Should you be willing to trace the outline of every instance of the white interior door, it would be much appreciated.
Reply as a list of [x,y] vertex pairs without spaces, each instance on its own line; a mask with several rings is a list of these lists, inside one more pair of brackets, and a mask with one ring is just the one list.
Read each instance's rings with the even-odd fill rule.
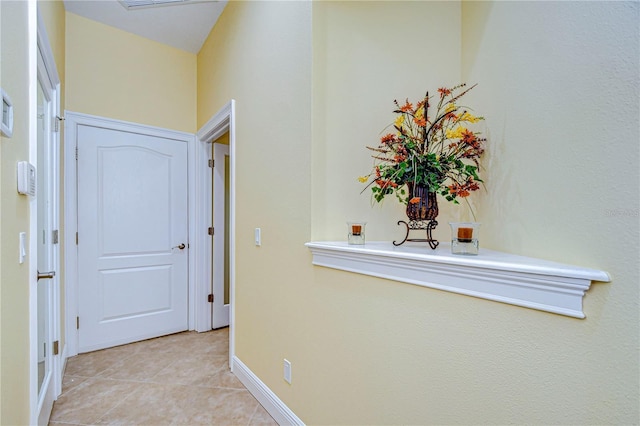
[[213,329],[229,326],[230,288],[229,247],[229,181],[229,144],[213,143],[213,150],[214,165],[213,172],[213,221],[214,225],[213,246],[212,252],[213,256],[212,263],[213,267],[212,278],[213,296],[212,325]]
[[78,238],[78,352],[85,352],[181,331],[188,329],[188,232],[187,199],[187,143],[182,141],[106,128],[83,125],[77,129]]
[[37,206],[37,268],[38,272],[37,289],[37,348],[37,362],[38,424],[47,424],[56,394],[54,370],[54,356],[53,345],[56,322],[54,316],[55,310],[53,306],[54,299],[54,289],[57,282],[54,258],[53,223],[53,215],[54,201],[52,196],[54,179],[52,173],[52,146],[53,137],[51,127],[51,121],[53,116],[51,91],[44,88],[39,79],[37,87],[37,180],[36,188]]

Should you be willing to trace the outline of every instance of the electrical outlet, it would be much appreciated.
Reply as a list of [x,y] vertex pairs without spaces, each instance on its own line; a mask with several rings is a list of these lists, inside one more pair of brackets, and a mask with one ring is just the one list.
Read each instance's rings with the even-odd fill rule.
[[261,246],[261,228],[255,228],[254,234],[255,240],[255,245],[257,246]]
[[284,359],[284,379],[287,383],[291,384],[291,362],[286,359]]

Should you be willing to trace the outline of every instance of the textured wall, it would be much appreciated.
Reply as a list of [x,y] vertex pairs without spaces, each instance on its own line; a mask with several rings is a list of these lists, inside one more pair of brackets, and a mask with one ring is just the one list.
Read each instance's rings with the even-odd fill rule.
[[530,419],[538,423],[637,424],[639,420],[639,294],[638,290],[639,226],[639,109],[640,5],[636,2],[469,2],[463,4],[463,78],[481,83],[473,98],[478,111],[485,115],[490,141],[486,161],[488,191],[480,201],[483,243],[495,249],[606,270],[614,278],[610,284],[595,283],[583,301],[587,319],[580,321],[545,315],[542,321],[526,322],[508,318],[536,346],[533,352],[515,343],[510,346],[526,359],[520,385],[508,385],[515,396],[517,390],[530,407],[530,417],[517,417],[522,404],[512,404],[508,415],[494,417],[500,422]]
[[[314,4],[314,94],[313,195],[313,239],[345,240],[347,230],[345,222],[349,220],[367,221],[366,234],[369,240],[402,240],[402,228],[395,226],[397,220],[406,218],[403,208],[394,196],[387,197],[381,205],[372,200],[370,188],[362,192],[366,186],[356,179],[372,172],[372,152],[365,147],[377,147],[381,136],[389,132],[388,126],[396,118],[394,100],[403,103],[407,98],[415,104],[429,91],[433,94],[439,87],[457,85],[460,81],[460,4],[455,2],[319,2]],[[445,221],[436,230],[436,238],[447,239],[451,234]],[[443,217],[447,212],[463,209],[441,200],[440,207]]]
[[[610,189],[638,182],[637,161],[637,25],[637,5],[622,2],[609,9],[607,3],[469,3],[433,2],[329,2],[313,4],[312,113],[311,174],[306,176],[308,95],[305,46],[277,36],[295,29],[303,41],[310,30],[296,5],[284,14],[279,3],[230,4],[199,57],[199,98],[200,126],[231,97],[238,99],[237,306],[237,354],[304,421],[311,424],[500,424],[504,423],[555,424],[638,423],[638,393],[637,218],[638,194],[628,190],[623,199]],[[419,96],[425,89],[458,82],[461,77],[481,84],[468,101],[486,118],[491,147],[485,161],[488,191],[475,199],[483,229],[483,244],[496,249],[607,270],[615,277],[612,284],[595,284],[585,299],[586,321],[309,265],[310,257],[301,244],[309,236],[315,239],[344,238],[344,221],[355,215],[370,220],[369,237],[392,240],[402,210],[391,202],[371,209],[355,178],[371,165],[363,146],[374,142],[391,117],[392,99]],[[282,381],[282,361],[285,357],[292,362],[293,385]],[[263,227],[263,247],[252,246],[252,230]],[[447,208],[441,212],[441,224],[461,213]],[[608,145],[589,142],[605,130]],[[284,85],[293,66],[300,72],[290,85]],[[616,146],[622,157],[608,153]],[[626,230],[625,246],[618,245]]]
[[66,110],[96,115],[182,131],[196,132],[196,55],[167,46],[79,16],[72,13],[66,13]]

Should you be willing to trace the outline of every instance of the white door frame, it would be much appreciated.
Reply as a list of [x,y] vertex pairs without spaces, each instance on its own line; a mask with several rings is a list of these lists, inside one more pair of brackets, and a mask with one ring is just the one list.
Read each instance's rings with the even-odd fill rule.
[[196,134],[198,142],[196,150],[195,169],[196,174],[195,197],[197,201],[196,207],[198,230],[196,260],[198,267],[196,272],[197,276],[196,295],[197,300],[196,307],[197,314],[196,321],[196,331],[209,331],[212,327],[212,305],[207,299],[209,292],[211,268],[211,238],[206,231],[211,224],[212,212],[212,173],[208,165],[207,145],[229,131],[230,179],[230,194],[229,247],[230,290],[229,366],[233,372],[233,360],[235,349],[235,337],[234,333],[235,315],[235,199],[235,100],[231,100],[210,119]]
[[[29,2],[29,27],[36,20],[36,32],[35,61],[34,65],[36,79],[30,82],[29,113],[30,126],[29,159],[37,168],[42,166],[37,163],[37,99],[36,92],[39,81],[44,91],[51,97],[50,125],[54,125],[58,118],[60,107],[60,80],[43,19],[38,11],[35,2]],[[50,411],[46,408],[53,400],[40,400],[37,382],[38,378],[37,357],[38,344],[37,317],[37,276],[38,254],[36,239],[37,235],[37,196],[30,199],[30,238],[29,245],[30,281],[29,303],[30,331],[30,410],[31,424],[42,424],[48,422]],[[47,150],[52,215],[50,219],[52,229],[59,229],[60,182],[59,178],[60,164],[59,151],[60,141],[59,132],[54,132],[52,137],[49,131]],[[60,341],[60,280],[58,275],[60,271],[59,245],[52,245],[51,268],[57,273],[51,281],[52,295],[50,302],[50,317],[53,323],[49,325],[51,341]],[[45,397],[56,399],[61,392],[64,361],[64,350],[52,357],[51,373],[52,371],[52,393]]]
[[193,243],[196,239],[196,227],[195,212],[196,201],[194,186],[196,182],[194,169],[196,144],[194,134],[113,119],[74,112],[65,111],[65,143],[64,156],[65,174],[64,178],[65,200],[65,264],[66,338],[68,349],[67,356],[73,356],[78,354],[78,331],[76,325],[76,318],[79,312],[78,287],[78,257],[76,239],[78,221],[77,214],[77,172],[76,155],[77,133],[78,127],[83,125],[94,126],[164,138],[180,140],[187,143],[188,191],[188,242],[189,258],[188,267],[189,317],[188,326],[190,331],[194,329],[197,310],[195,295],[195,284],[196,258],[193,254],[195,248]]

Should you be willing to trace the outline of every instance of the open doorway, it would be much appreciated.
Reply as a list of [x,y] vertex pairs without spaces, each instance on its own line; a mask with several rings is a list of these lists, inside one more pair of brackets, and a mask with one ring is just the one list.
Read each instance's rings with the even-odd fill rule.
[[[224,236],[221,241],[227,240],[227,249],[222,248],[218,251],[225,252],[228,287],[226,298],[223,289],[220,300],[228,306],[229,336],[229,368],[234,371],[235,339],[234,330],[235,266],[235,121],[235,101],[231,100],[212,117],[197,133],[197,146],[195,154],[196,220],[198,230],[197,234],[195,259],[196,265],[196,294],[195,315],[196,331],[207,331],[214,328],[213,317],[214,299],[212,295],[213,247],[212,234],[223,231]],[[228,190],[219,192],[226,193],[224,205],[228,208],[227,214],[218,214],[217,217],[226,217],[225,224],[218,228],[211,220],[214,216],[213,183],[214,168],[209,167],[209,160],[216,160],[213,156],[214,142],[229,138],[225,144],[228,148],[227,159],[219,160],[218,165],[224,164],[223,172]],[[217,270],[225,270],[224,266]],[[207,228],[213,228],[209,233]]]

